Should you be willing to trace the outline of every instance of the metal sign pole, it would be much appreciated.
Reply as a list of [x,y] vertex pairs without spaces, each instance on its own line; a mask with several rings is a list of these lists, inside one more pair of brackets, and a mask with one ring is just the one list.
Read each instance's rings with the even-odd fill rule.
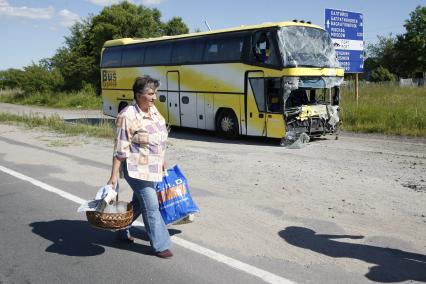
[[358,109],[359,97],[359,86],[358,77],[358,73],[355,73],[355,89],[356,103]]

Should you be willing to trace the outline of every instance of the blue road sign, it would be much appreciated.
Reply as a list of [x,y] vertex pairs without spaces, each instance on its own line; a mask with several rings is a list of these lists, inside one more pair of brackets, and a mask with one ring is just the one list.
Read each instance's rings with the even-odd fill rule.
[[336,50],[338,59],[341,65],[345,70],[346,73],[359,73],[363,72],[363,53],[364,49],[363,40],[363,15],[360,13],[331,9],[325,9],[325,28],[330,35]]

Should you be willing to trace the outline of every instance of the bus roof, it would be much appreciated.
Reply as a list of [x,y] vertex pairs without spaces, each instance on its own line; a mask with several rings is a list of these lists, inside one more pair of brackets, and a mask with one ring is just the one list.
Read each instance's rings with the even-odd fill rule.
[[191,33],[187,34],[183,34],[175,36],[165,36],[153,38],[124,38],[112,40],[109,40],[104,43],[104,47],[117,46],[131,44],[146,42],[150,42],[168,40],[182,38],[204,36],[204,35],[217,34],[238,31],[251,30],[255,29],[276,27],[293,26],[304,26],[322,29],[324,29],[320,26],[306,23],[298,22],[286,22],[266,23],[255,25],[240,26],[240,27],[224,29],[215,30],[204,32]]

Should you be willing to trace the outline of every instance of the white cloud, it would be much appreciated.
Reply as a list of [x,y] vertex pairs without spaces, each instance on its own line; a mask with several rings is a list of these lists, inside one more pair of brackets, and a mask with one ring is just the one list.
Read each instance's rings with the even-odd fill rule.
[[31,8],[24,6],[19,7],[17,6],[12,6],[5,0],[0,0],[0,15],[4,15],[7,16],[24,18],[31,19],[51,19],[54,12],[54,7],[50,6],[46,8]]
[[[122,2],[124,0],[88,0],[90,3],[101,6],[108,6]],[[157,5],[167,0],[130,0],[129,2],[137,4],[138,3],[140,3],[144,5]]]
[[158,5],[163,2],[165,2],[165,0],[142,0],[142,4],[147,5]]
[[124,0],[89,0],[89,2],[95,5],[104,6],[108,6],[110,5],[119,3],[123,1]]
[[73,25],[76,22],[80,20],[80,16],[68,10],[64,9],[58,12],[61,19],[60,21],[60,25],[65,27],[69,27]]

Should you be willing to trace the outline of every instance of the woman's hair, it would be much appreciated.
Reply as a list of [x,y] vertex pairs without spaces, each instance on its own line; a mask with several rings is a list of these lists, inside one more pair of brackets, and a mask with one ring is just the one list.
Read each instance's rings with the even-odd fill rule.
[[143,95],[147,90],[151,89],[155,90],[156,89],[160,86],[160,81],[151,77],[147,75],[146,76],[138,77],[136,78],[134,83],[133,86],[134,99],[136,100],[137,97],[139,93],[139,95]]

